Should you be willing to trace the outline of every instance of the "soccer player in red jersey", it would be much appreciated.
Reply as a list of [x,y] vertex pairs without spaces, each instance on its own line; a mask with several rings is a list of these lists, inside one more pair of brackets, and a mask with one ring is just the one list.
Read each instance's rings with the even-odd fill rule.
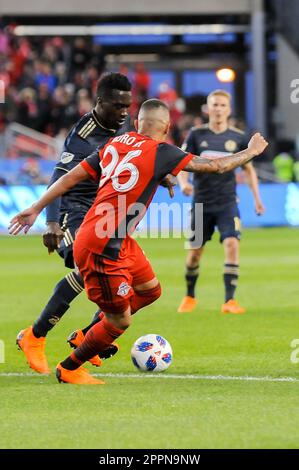
[[54,199],[68,190],[79,182],[91,177],[98,181],[100,190],[93,205],[88,212],[76,236],[74,247],[74,259],[83,277],[88,297],[99,306],[103,313],[103,319],[92,327],[87,333],[81,345],[67,358],[56,366],[56,374],[59,381],[78,384],[99,384],[104,382],[93,377],[81,366],[91,357],[96,355],[113,343],[130,325],[134,312],[155,301],[161,295],[161,287],[148,260],[135,240],[130,236],[146,211],[161,180],[168,174],[177,175],[181,169],[193,172],[223,173],[246,163],[262,152],[268,144],[260,134],[255,134],[250,141],[247,149],[230,156],[210,160],[182,151],[178,147],[165,143],[170,123],[168,107],[158,99],[151,99],[142,104],[136,124],[139,133],[130,132],[111,139],[101,151],[93,153],[74,169],[50,187],[42,197],[32,206],[14,217],[11,222],[10,233],[15,235],[23,229],[27,233],[41,210]]

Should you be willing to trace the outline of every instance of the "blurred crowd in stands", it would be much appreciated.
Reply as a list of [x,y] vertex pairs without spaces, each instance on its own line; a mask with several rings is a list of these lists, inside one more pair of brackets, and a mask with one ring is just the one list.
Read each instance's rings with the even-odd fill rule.
[[[70,128],[79,118],[92,109],[97,81],[101,74],[106,71],[105,56],[101,46],[90,39],[81,37],[65,39],[61,37],[41,38],[33,38],[17,37],[13,35],[13,26],[2,29],[0,23],[0,81],[5,87],[5,102],[0,105],[0,157],[3,157],[4,135],[8,125],[15,122],[44,134],[55,138],[58,144],[58,148],[62,148],[63,143]],[[198,125],[205,121],[206,117],[204,106],[200,108],[197,116],[186,113],[185,100],[166,82],[161,82],[156,96],[167,103],[171,111],[172,125],[169,142],[181,145],[189,130],[194,125]],[[150,76],[143,63],[137,63],[133,69],[128,69],[125,65],[121,65],[118,71],[127,75],[132,82],[133,105],[130,112],[133,120],[141,103],[149,97]],[[47,182],[47,175],[42,176],[34,158],[23,160],[18,173],[18,181],[35,184]],[[290,181],[299,181],[299,170],[294,168],[294,161],[288,163],[293,166],[291,172],[284,171],[284,176],[278,174],[287,166],[284,161],[279,164],[279,159],[275,168],[277,172],[277,180],[287,181],[286,172]],[[233,119],[231,124],[241,128],[245,128],[244,122]],[[0,175],[0,184],[11,182]],[[17,152],[9,154],[12,158],[20,155]],[[58,157],[54,154],[53,159]]]
[[[0,134],[10,122],[17,122],[40,132],[59,139],[63,142],[65,136],[72,125],[83,115],[93,107],[97,80],[105,70],[105,58],[100,45],[94,43],[89,39],[81,37],[66,40],[61,37],[43,38],[30,38],[15,37],[8,28],[4,31],[0,29],[0,79],[5,86],[5,102],[0,111]],[[192,116],[184,117],[184,101],[178,97],[176,91],[166,83],[162,83],[157,97],[167,102],[171,108],[173,124],[173,141],[179,145],[182,138],[179,132],[186,127],[192,125]],[[128,75],[133,85],[133,103],[131,112],[133,119],[141,102],[149,97],[150,76],[142,63],[137,63],[133,70],[129,70],[125,65],[121,65],[119,71]]]
[[100,46],[92,44],[80,36],[72,41],[64,41],[61,37],[43,38],[18,38],[0,29],[0,79],[5,83],[5,103],[0,116],[0,132],[9,122],[16,122],[51,136],[58,136],[62,133],[66,133],[76,120],[92,108],[95,88],[98,77],[105,70],[105,63]]

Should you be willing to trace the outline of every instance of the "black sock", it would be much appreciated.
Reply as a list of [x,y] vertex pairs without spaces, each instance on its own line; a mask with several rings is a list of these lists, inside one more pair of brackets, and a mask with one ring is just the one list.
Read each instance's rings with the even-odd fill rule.
[[81,275],[74,271],[66,276],[56,285],[52,296],[37,320],[35,322],[33,328],[33,334],[37,337],[46,336],[48,332],[55,326],[68,309],[71,302],[81,293],[84,288],[83,281]]
[[199,275],[199,265],[195,266],[197,267],[190,267],[186,266],[186,270],[185,277],[187,285],[187,296],[194,297],[195,297],[195,287],[197,279]]
[[69,370],[75,370],[79,368],[80,366],[81,365],[76,362],[69,356],[65,360],[61,362],[61,366],[66,369]]
[[235,292],[237,285],[239,274],[239,265],[226,263],[225,265],[224,263],[224,274],[223,274],[225,289],[225,303],[229,300],[234,298]]
[[92,326],[102,320],[101,319],[100,317],[99,319],[99,314],[101,311],[102,310],[97,310],[91,322],[88,326],[83,329],[82,330],[82,331],[84,335],[85,336],[87,332]]

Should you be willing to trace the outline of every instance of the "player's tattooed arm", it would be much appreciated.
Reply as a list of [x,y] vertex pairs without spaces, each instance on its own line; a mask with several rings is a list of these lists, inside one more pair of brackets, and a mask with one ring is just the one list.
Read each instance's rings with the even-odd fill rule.
[[253,158],[257,156],[262,153],[269,143],[257,132],[251,139],[248,144],[248,148],[240,152],[225,157],[219,158],[215,158],[211,159],[198,156],[194,156],[185,167],[184,170],[187,171],[205,173],[217,173],[221,174],[232,170],[247,163]]
[[213,160],[195,155],[194,156],[188,163],[184,168],[184,171],[195,172],[207,172],[212,173],[216,172],[215,168],[218,166],[216,164],[216,167],[213,161]]

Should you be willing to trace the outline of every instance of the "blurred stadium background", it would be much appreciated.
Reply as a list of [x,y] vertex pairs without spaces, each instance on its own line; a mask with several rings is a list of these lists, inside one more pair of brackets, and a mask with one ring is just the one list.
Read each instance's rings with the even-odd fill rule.
[[[7,234],[7,225],[12,216],[33,201],[45,189],[68,130],[77,119],[93,107],[95,83],[103,71],[119,71],[128,74],[133,83],[134,102],[131,113],[133,119],[141,101],[148,97],[159,97],[170,105],[173,120],[170,141],[180,145],[191,126],[207,121],[204,103],[208,92],[223,87],[233,95],[234,112],[230,121],[250,133],[254,130],[262,131],[270,142],[267,152],[255,162],[267,213],[261,218],[254,214],[252,199],[241,171],[237,174],[243,225],[254,228],[243,231],[241,276],[238,296],[247,309],[246,315],[219,315],[223,294],[222,277],[223,251],[215,236],[204,259],[197,310],[190,315],[176,314],[177,306],[184,293],[184,259],[183,239],[141,241],[163,286],[163,297],[135,318],[132,327],[120,340],[121,351],[100,370],[107,382],[107,387],[70,387],[57,384],[54,374],[47,378],[30,372],[22,354],[15,349],[16,333],[31,323],[39,313],[57,281],[66,271],[57,256],[48,257],[39,235],[28,238],[0,237],[0,295],[2,360],[0,356],[1,448],[141,448],[297,448],[299,440],[298,411],[298,334],[298,275],[299,169],[299,2],[295,0],[137,0],[71,0],[26,0],[0,0],[0,97],[0,232]],[[162,377],[153,380],[147,375],[135,375],[129,352],[134,341],[142,335],[153,331],[165,336],[174,348],[174,363]],[[51,368],[70,353],[65,339],[75,327],[83,326],[93,313],[94,306],[82,294],[48,338],[46,352]],[[177,188],[175,198],[178,203],[189,202]],[[165,199],[165,193],[157,192],[158,201]],[[42,218],[36,229],[42,232],[44,222]]]
[[[262,186],[262,196],[267,207],[267,214],[259,219],[248,208],[250,193],[243,187],[244,177],[241,171],[238,175],[242,217],[244,226],[299,225],[299,103],[299,34],[298,30],[299,4],[294,0],[283,1],[275,0],[185,1],[183,7],[179,0],[130,2],[126,1],[88,1],[82,14],[82,3],[78,1],[43,2],[39,4],[34,0],[29,0],[23,8],[14,0],[1,0],[0,41],[0,83],[2,83],[0,112],[0,229],[5,231],[11,215],[34,199],[48,181],[68,130],[79,118],[93,107],[96,81],[104,71],[120,71],[128,75],[133,83],[133,103],[131,114],[133,119],[140,103],[147,97],[158,97],[166,101],[171,109],[173,123],[170,140],[179,146],[192,125],[206,122],[205,101],[207,94],[216,88],[224,88],[232,94],[234,111],[230,122],[250,133],[256,129],[264,133],[271,143],[266,153],[255,163]],[[177,194],[178,201],[183,202],[181,196]]]

